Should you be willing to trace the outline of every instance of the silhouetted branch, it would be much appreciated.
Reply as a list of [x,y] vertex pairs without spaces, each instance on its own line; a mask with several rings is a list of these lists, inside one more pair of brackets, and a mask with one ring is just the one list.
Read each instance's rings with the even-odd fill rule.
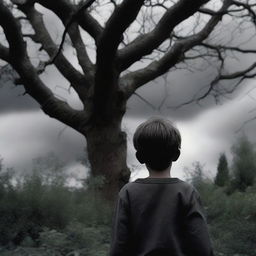
[[[137,88],[143,85],[152,80],[163,74],[173,67],[178,63],[185,59],[184,53],[197,45],[198,45],[206,39],[220,21],[222,19],[222,15],[221,15],[211,16],[213,17],[209,20],[201,31],[194,35],[179,39],[162,58],[158,60],[151,63],[146,67],[133,72],[131,72],[126,75],[124,75],[122,79],[128,81],[122,83],[126,84],[125,92],[128,98]],[[232,0],[225,0],[222,6],[219,11],[220,13],[224,13],[224,11],[228,9],[232,2]]]
[[202,5],[208,2],[208,0],[196,0],[192,1],[188,0],[181,0],[172,7],[167,10],[154,29],[150,32],[139,36],[133,41],[124,48],[118,52],[118,60],[121,71],[126,69],[135,62],[139,60],[144,56],[149,54],[160,45],[168,38],[175,27],[190,16],[194,14],[198,9]]
[[[256,68],[256,62],[255,62],[247,68],[241,71],[228,74],[223,74],[219,73],[213,80],[209,85],[208,88],[202,95],[198,96],[198,95],[202,89],[201,89],[195,94],[193,98],[175,107],[169,107],[177,109],[190,104],[193,103],[198,103],[204,99],[209,96],[213,93],[214,91],[215,95],[213,95],[216,99],[220,96],[225,96],[226,94],[230,94],[234,92],[241,83],[246,79],[252,78],[256,77],[256,70],[255,73],[249,73]],[[237,80],[232,87],[230,85],[228,89],[223,88],[222,90],[216,87],[222,79],[223,80],[233,80],[238,78],[238,82]]]
[[[50,57],[54,56],[58,50],[58,48],[52,39],[49,33],[44,24],[42,14],[36,10],[33,6],[21,6],[20,9],[25,13],[31,24],[35,32],[35,34],[33,38],[35,42],[42,44],[42,48],[47,52]],[[89,87],[89,83],[81,73],[73,67],[73,66],[66,58],[61,52],[55,62],[56,66],[63,75],[73,86],[82,101],[86,98],[86,90],[83,90],[85,86]],[[40,74],[45,68],[45,63],[42,63],[38,70]]]
[[79,7],[78,8],[74,5],[69,2],[71,1],[61,0],[56,1],[48,0],[35,0],[35,1],[54,12],[63,22],[65,26],[75,13],[76,14],[74,18],[85,31],[97,41],[103,30],[103,29],[97,21],[97,20],[92,17],[88,12],[87,9],[87,5],[92,5],[91,1],[94,2],[93,0],[89,1],[90,2],[87,1]]
[[[104,115],[107,120],[117,113],[124,113],[127,99],[141,86],[171,70],[184,69],[195,71],[194,67],[189,65],[195,60],[199,59],[207,61],[209,65],[217,64],[217,74],[213,81],[197,93],[189,103],[202,100],[210,94],[217,99],[219,95],[231,93],[246,79],[256,77],[256,63],[235,72],[225,73],[226,58],[237,57],[256,53],[255,49],[247,48],[237,45],[230,45],[214,41],[214,31],[225,15],[230,15],[232,19],[237,18],[240,23],[249,22],[255,24],[255,1],[231,0],[222,0],[219,10],[211,9],[210,0],[181,0],[173,1],[163,0],[145,1],[141,0],[103,1],[107,6],[111,5],[110,9],[111,13],[103,28],[95,18],[93,10],[101,10],[101,1],[87,0],[78,5],[68,0],[10,0],[16,5],[7,7],[12,14],[16,24],[20,28],[20,14],[16,7],[25,14],[24,18],[34,28],[34,34],[22,27],[24,35],[13,35],[14,28],[10,34],[5,26],[5,33],[8,41],[15,36],[15,45],[10,43],[10,49],[0,44],[0,58],[13,64],[26,88],[27,92],[43,105],[51,98],[50,102],[56,102],[52,97],[52,92],[43,90],[42,95],[46,94],[49,96],[38,99],[38,94],[33,91],[45,86],[39,78],[39,73],[45,70],[46,65],[53,64],[67,80],[77,93],[86,108],[100,119]],[[34,6],[36,2],[56,14],[65,27],[59,47],[52,39],[41,14]],[[49,61],[39,63],[38,71],[30,62],[27,52],[26,42],[31,43],[24,37],[29,37],[33,42],[41,44],[41,49],[49,55]],[[82,68],[82,72],[75,68],[62,51],[65,39],[69,35],[79,63]],[[83,40],[83,32],[87,33],[95,40],[96,58],[97,63],[93,64],[87,51],[88,47]],[[148,64],[143,68],[139,68],[120,77],[122,72],[140,60]],[[190,30],[181,26],[186,20],[192,17],[195,23]],[[136,28],[134,34],[139,34],[138,38],[129,37],[130,28],[133,23]],[[235,82],[227,87],[219,86],[221,80],[230,80]],[[164,105],[167,95],[160,103],[159,110]],[[88,8],[94,3],[97,8]],[[14,55],[19,61],[14,63]],[[208,65],[204,65],[201,70],[205,69]],[[39,72],[34,76],[34,70]],[[1,22],[6,23],[2,18]]]
[[3,29],[7,40],[9,44],[9,57],[8,61],[18,73],[23,84],[25,89],[25,92],[32,96],[41,106],[45,113],[52,117],[53,117],[72,127],[81,131],[85,128],[79,123],[83,123],[85,113],[78,111],[72,109],[64,102],[56,98],[51,91],[41,80],[38,75],[37,71],[31,63],[27,54],[26,48],[26,44],[23,38],[20,25],[6,5],[0,0],[0,25]]
[[245,49],[238,47],[231,46],[219,45],[210,44],[206,43],[203,43],[200,45],[214,49],[217,51],[223,50],[228,51],[233,51],[242,53],[246,53],[251,54],[251,53],[256,54],[256,50],[254,49]]
[[93,83],[92,78],[93,80],[94,68],[95,70],[94,66],[90,60],[89,56],[88,55],[80,33],[78,25],[74,22],[71,26],[71,27],[68,33],[71,39],[73,45],[76,51],[77,55],[78,61],[84,73],[84,74],[90,82],[88,83],[92,84]]
[[56,53],[52,58],[47,64],[48,65],[53,64],[56,60],[58,56],[62,50],[65,40],[66,34],[67,36],[68,31],[71,26],[77,19],[79,15],[92,5],[95,1],[96,0],[86,0],[70,17],[70,19],[68,20],[63,33],[61,42],[57,52]]
[[135,92],[134,95],[138,97],[139,99],[145,103],[151,108],[154,110],[158,109],[155,107],[157,106],[155,106],[143,97],[139,94]]
[[98,63],[104,59],[105,62],[110,61],[116,56],[116,51],[119,45],[123,38],[123,33],[131,23],[135,20],[140,9],[144,2],[144,0],[124,0],[121,4],[116,7],[113,13],[107,22],[104,30],[97,45],[97,58],[98,56],[97,63],[101,69],[101,63]]

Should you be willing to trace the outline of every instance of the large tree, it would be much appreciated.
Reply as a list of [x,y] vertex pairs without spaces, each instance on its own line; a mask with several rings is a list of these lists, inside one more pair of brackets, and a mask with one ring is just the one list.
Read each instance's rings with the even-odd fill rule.
[[[7,43],[3,39],[0,45],[0,59],[10,64],[17,73],[19,77],[16,82],[23,85],[27,93],[37,101],[45,113],[71,127],[83,135],[86,139],[91,171],[94,176],[103,175],[107,181],[104,190],[110,197],[129,179],[130,174],[126,161],[126,135],[121,129],[121,122],[126,110],[127,100],[134,94],[137,89],[167,72],[176,68],[178,64],[201,59],[207,59],[217,65],[216,77],[210,82],[208,87],[198,99],[201,99],[212,93],[216,96],[218,87],[221,93],[231,91],[244,79],[256,76],[256,61],[236,71],[227,73],[225,67],[226,56],[230,53],[244,54],[255,53],[256,49],[250,49],[237,45],[230,44],[211,39],[210,35],[225,22],[225,16],[237,21],[237,26],[248,22],[254,26],[256,18],[255,12],[256,0],[172,0],[107,0],[97,1],[89,0],[82,2],[67,0],[0,0],[0,24]],[[43,82],[41,75],[49,65],[54,65],[77,93],[83,105],[83,110],[76,110],[64,101],[55,96],[54,92]],[[43,18],[43,9],[40,5],[54,13],[63,24],[66,29],[63,35],[63,43],[67,35],[75,51],[80,68],[74,67],[62,51],[63,44],[59,46],[52,38]],[[31,43],[41,44],[39,51],[47,53],[49,60],[41,61],[37,67],[29,56],[29,47]],[[92,61],[84,35],[89,35],[93,40],[95,48],[96,60]],[[236,84],[226,88],[220,88],[218,81],[228,79],[235,79]],[[26,29],[28,25],[33,29],[33,33],[28,33]],[[142,60],[143,65],[135,65]],[[103,13],[100,19],[99,12]]]

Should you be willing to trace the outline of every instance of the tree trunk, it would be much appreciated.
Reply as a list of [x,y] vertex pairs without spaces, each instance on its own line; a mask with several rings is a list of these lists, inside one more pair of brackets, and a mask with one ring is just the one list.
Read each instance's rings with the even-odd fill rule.
[[121,130],[121,121],[117,121],[105,123],[105,125],[101,124],[94,125],[86,135],[87,143],[88,156],[91,167],[91,174],[94,178],[100,176],[104,176],[104,183],[100,189],[106,199],[110,200],[114,200],[117,194],[121,187],[129,181],[130,172],[127,166],[126,160],[127,156],[127,144],[126,133]]

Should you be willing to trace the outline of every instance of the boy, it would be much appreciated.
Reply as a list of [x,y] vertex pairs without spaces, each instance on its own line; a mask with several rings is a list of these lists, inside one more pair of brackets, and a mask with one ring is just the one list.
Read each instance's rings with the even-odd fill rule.
[[133,141],[136,151],[136,156],[140,163],[145,163],[149,173],[149,177],[126,184],[119,193],[113,228],[110,256],[209,256],[213,254],[209,237],[206,223],[199,195],[197,191],[190,185],[176,178],[171,178],[170,171],[173,162],[177,160],[180,154],[181,138],[179,131],[167,120],[157,118],[153,118],[141,124],[137,129],[134,135]]

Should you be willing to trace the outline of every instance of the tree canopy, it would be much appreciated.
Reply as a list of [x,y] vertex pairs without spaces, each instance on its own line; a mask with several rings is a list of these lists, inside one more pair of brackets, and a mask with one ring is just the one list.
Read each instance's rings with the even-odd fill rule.
[[[113,114],[113,102],[128,98],[141,86],[163,74],[180,63],[207,57],[210,62],[217,62],[218,72],[200,99],[211,93],[217,95],[217,84],[220,80],[235,79],[237,83],[255,76],[255,62],[235,72],[226,72],[225,61],[230,53],[246,54],[250,53],[255,54],[256,49],[250,49],[234,44],[235,40],[222,43],[216,41],[211,36],[225,20],[232,19],[239,26],[251,24],[253,33],[255,28],[255,1],[234,0],[215,1],[199,0],[193,1],[183,0],[175,1],[155,0],[140,1],[136,0],[112,1],[78,1],[61,0],[57,1],[43,0],[16,0],[8,1],[0,0],[0,24],[8,43],[2,42],[0,46],[0,58],[14,67],[20,77],[16,82],[23,84],[26,90],[41,106],[46,113],[79,131],[85,133],[86,127],[85,116],[89,118],[97,114],[101,116]],[[69,81],[70,85],[77,93],[84,106],[83,111],[76,111],[63,101],[57,98],[42,80],[40,75],[48,65],[55,65],[62,75]],[[61,51],[58,51],[58,44],[52,39],[49,30],[44,21],[44,15],[38,5],[44,7],[56,14],[66,28],[72,45],[75,49],[80,68],[74,67]],[[41,45],[39,50],[48,54],[48,60],[39,60],[36,67],[32,62],[28,52],[28,47],[32,42]],[[94,62],[88,53],[88,45],[84,38],[89,37],[94,41],[96,57]],[[144,61],[144,67],[128,72],[123,72],[139,61]],[[34,32],[28,33],[24,27],[29,24]],[[234,85],[225,92],[234,90]],[[108,10],[107,16],[104,10]],[[119,108],[125,107],[121,104]]]

